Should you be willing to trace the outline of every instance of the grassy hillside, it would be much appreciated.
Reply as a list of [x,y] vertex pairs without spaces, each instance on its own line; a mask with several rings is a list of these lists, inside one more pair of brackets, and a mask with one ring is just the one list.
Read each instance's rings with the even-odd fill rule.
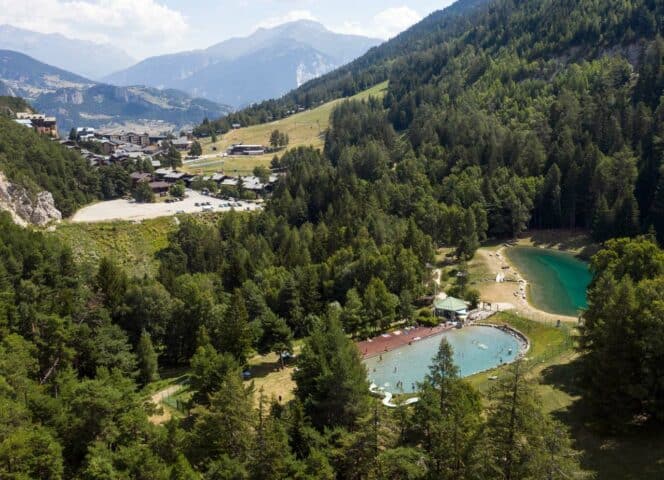
[[130,275],[141,277],[146,274],[151,275],[155,274],[158,267],[154,256],[157,251],[165,247],[168,242],[167,238],[169,233],[175,230],[177,223],[173,217],[164,217],[144,221],[140,223],[126,222],[96,223],[66,223],[59,225],[53,234],[58,237],[71,247],[75,256],[86,268],[95,269],[99,260],[105,256],[115,259]]
[[[56,236],[73,250],[75,258],[87,269],[96,269],[99,260],[106,256],[113,259],[127,271],[129,275],[137,277],[153,276],[157,273],[158,263],[154,257],[157,252],[168,245],[168,235],[176,229],[179,223],[177,217],[160,217],[139,222],[119,221],[95,223],[63,223],[57,226],[57,230],[48,234]],[[222,214],[217,212],[194,215],[196,219],[203,223],[210,224],[216,223]]]
[[[329,125],[329,119],[333,109],[343,100],[334,100],[316,108],[293,115],[284,119],[265,124],[256,125],[231,131],[220,137],[216,143],[212,144],[209,138],[202,139],[203,155],[208,155],[216,153],[220,154],[233,144],[241,143],[267,145],[272,131],[276,129],[288,134],[290,139],[289,148],[312,145],[317,148],[323,148],[325,133]],[[268,166],[275,154],[247,157],[206,158],[186,165],[187,169],[196,173],[208,173],[223,169],[228,172],[237,172],[241,174],[250,173],[256,165],[263,165]],[[383,97],[387,90],[387,81],[351,97],[359,100],[371,97]],[[213,146],[217,149],[215,153]]]

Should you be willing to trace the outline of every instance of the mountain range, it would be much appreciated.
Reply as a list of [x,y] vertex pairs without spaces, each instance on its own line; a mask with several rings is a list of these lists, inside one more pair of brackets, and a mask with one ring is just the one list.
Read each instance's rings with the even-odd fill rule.
[[204,49],[148,58],[129,68],[119,71],[104,78],[107,83],[118,85],[143,85],[160,88],[175,88],[196,96],[239,107],[265,99],[278,97],[310,80],[349,62],[379,44],[380,40],[360,36],[339,34],[330,31],[318,22],[302,20],[284,24],[273,28],[262,28],[247,37],[233,38]]
[[179,128],[200,122],[204,117],[213,117],[228,113],[230,108],[205,99],[193,98],[181,91],[137,86],[119,87],[96,82],[56,67],[42,63],[26,55],[8,50],[0,50],[0,94],[25,98],[39,111],[56,117],[61,131],[66,131],[75,126],[89,126],[93,127],[144,124],[155,122],[162,122],[173,127]]
[[91,79],[100,79],[116,70],[129,67],[137,61],[121,49],[109,44],[102,44],[76,39],[71,39],[60,34],[45,34],[7,25],[0,25],[0,49],[11,50],[28,55],[37,60]]

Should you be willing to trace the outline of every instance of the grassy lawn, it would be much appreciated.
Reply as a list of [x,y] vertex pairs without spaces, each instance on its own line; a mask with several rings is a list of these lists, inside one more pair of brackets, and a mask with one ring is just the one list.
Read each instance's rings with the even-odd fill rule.
[[[252,375],[251,380],[254,384],[255,388],[255,400],[257,404],[259,400],[259,393],[261,390],[268,400],[272,398],[277,399],[281,396],[282,403],[292,400],[294,396],[295,383],[292,378],[292,374],[294,370],[294,365],[290,365],[285,368],[281,368],[277,355],[273,353],[266,355],[256,355],[248,361]],[[293,349],[295,355],[299,354],[305,340],[299,339],[294,342]]]
[[[602,433],[593,422],[589,407],[583,399],[579,371],[580,358],[574,349],[574,330],[565,324],[558,328],[553,324],[546,324],[529,320],[510,313],[501,313],[491,318],[492,323],[506,323],[526,334],[531,341],[531,349],[527,355],[528,376],[538,383],[537,390],[540,396],[543,410],[551,414],[570,428],[577,449],[582,452],[581,463],[584,470],[595,475],[597,480],[652,480],[664,478],[664,435],[661,425],[636,429],[617,435]],[[472,376],[467,380],[485,394],[494,383],[489,380],[489,376],[505,374],[504,368]]]
[[[328,128],[330,115],[335,106],[345,100],[339,99],[324,104],[316,108],[299,113],[286,118],[266,124],[262,124],[231,131],[219,137],[217,142],[212,144],[209,138],[200,140],[204,155],[224,152],[233,144],[241,143],[267,145],[272,131],[277,129],[289,135],[289,148],[304,146],[323,147],[325,132]],[[217,159],[209,158],[186,164],[185,169],[195,173],[211,173],[222,169],[229,173],[247,174],[252,172],[253,168],[258,165],[268,166],[275,154],[251,156],[226,157]],[[383,82],[352,97],[359,100],[366,99],[372,96],[382,98],[387,90],[387,82]],[[282,155],[283,151],[276,154],[278,156]]]

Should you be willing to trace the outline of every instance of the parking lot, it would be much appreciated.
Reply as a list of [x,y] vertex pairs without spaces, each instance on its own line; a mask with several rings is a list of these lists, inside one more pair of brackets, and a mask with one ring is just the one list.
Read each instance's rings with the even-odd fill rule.
[[[179,214],[200,213],[206,211],[224,212],[233,210],[240,211],[247,211],[261,209],[261,205],[243,201],[231,202],[214,198],[192,190],[187,190],[185,200],[171,203],[162,202],[154,203],[137,203],[132,200],[121,199],[101,202],[84,207],[75,213],[71,220],[73,222],[100,222],[116,220],[124,220],[135,221]],[[207,203],[211,205],[202,205]]]

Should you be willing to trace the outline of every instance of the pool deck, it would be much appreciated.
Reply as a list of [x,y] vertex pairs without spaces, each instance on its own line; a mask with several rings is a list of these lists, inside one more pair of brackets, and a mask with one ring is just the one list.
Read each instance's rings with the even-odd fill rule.
[[419,340],[440,334],[455,328],[454,324],[440,324],[434,327],[414,327],[380,335],[371,339],[359,342],[356,344],[363,359],[369,358],[398,348]]

